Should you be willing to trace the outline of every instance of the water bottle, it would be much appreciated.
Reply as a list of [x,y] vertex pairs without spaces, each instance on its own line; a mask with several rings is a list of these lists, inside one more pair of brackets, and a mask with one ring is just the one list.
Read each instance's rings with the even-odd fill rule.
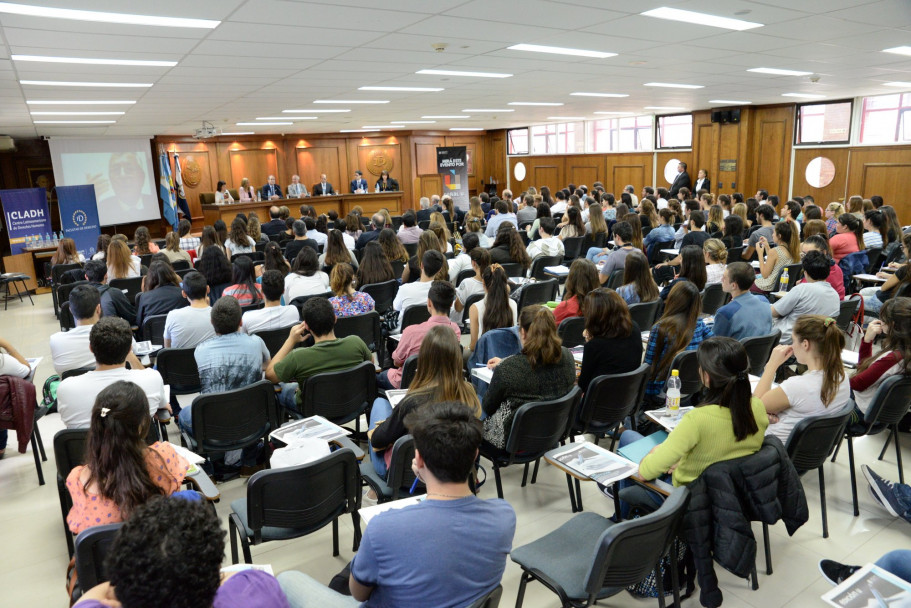
[[788,270],[786,266],[782,273],[780,278],[779,291],[785,292],[788,291],[789,277]]
[[53,232],[54,245],[59,245],[59,244],[61,237],[55,232],[54,234]]
[[51,237],[50,237],[49,233],[46,232],[44,235],[44,246],[50,246],[52,243]]
[[679,414],[681,394],[681,381],[679,377],[679,371],[675,369],[671,371],[671,375],[666,384],[666,409],[669,414]]

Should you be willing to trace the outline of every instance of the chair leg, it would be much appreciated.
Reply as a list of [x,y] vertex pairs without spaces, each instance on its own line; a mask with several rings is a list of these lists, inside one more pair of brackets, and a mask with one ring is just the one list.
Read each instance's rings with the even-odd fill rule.
[[575,497],[575,492],[571,476],[568,474],[566,474],[566,478],[568,487],[569,495],[571,502],[572,513],[578,512]]
[[237,537],[236,539],[237,530],[232,517],[229,516],[228,520],[229,522],[229,531],[231,550],[231,558],[234,565],[238,564]]
[[540,462],[540,458],[539,458],[535,460],[535,462],[532,475],[531,482],[532,485],[536,483],[539,466]]
[[769,532],[767,524],[763,523],[763,536],[765,557],[766,561],[767,575],[772,575],[773,572],[772,567],[771,553]]
[[524,598],[525,590],[527,583],[531,578],[529,574],[523,570],[523,571],[520,577],[520,584],[518,592],[516,601],[515,608],[521,608],[523,604]]
[[671,543],[670,552],[671,577],[674,602],[674,608],[680,608],[681,604],[678,565],[677,554],[678,542],[676,537]]
[[824,467],[820,466],[818,470],[819,476],[821,510],[823,531],[823,538],[828,538],[827,511],[825,485]]
[[758,577],[757,570],[754,563],[754,565],[752,568],[750,576],[752,580],[752,590],[758,590],[759,587],[758,582]]
[[904,484],[903,467],[901,451],[900,446],[899,435],[897,431],[897,425],[893,425],[892,433],[894,436],[896,454],[898,470],[899,474],[899,483]]
[[831,459],[831,462],[834,463],[839,452],[842,442],[842,440],[839,440],[838,445],[837,443],[836,448]]
[[526,487],[530,463],[525,463],[524,467],[523,476],[522,480],[521,487]]
[[848,435],[848,445],[849,461],[851,484],[854,513],[854,517],[859,516],[859,509],[857,493],[857,486],[854,462],[853,439]]
[[39,483],[40,487],[46,484],[45,483],[39,450],[38,450],[36,438],[33,425],[33,430],[30,439],[33,454],[35,462]]
[[35,435],[40,453],[42,461],[46,462],[47,460],[45,449],[38,425],[36,420],[33,426],[33,431]]
[[362,537],[362,533],[360,523],[360,519],[359,515],[355,510],[352,514],[354,532],[353,551],[357,552]]
[[332,520],[333,544],[333,555],[334,557],[339,555],[339,544],[338,523],[338,519],[337,517]]
[[889,428],[891,429],[884,444],[880,454],[877,460],[882,461],[887,450],[893,437],[894,433],[894,429]]
[[655,580],[658,594],[659,608],[666,608],[664,589],[663,584],[663,576],[661,570],[661,562],[663,561],[660,557],[658,561],[655,565],[654,574],[655,572]]
[[579,512],[583,512],[582,500],[581,485],[579,480],[575,479],[574,481],[577,498],[577,505]]
[[494,470],[496,486],[497,488],[498,498],[503,499],[504,497],[501,478],[499,467],[494,463]]

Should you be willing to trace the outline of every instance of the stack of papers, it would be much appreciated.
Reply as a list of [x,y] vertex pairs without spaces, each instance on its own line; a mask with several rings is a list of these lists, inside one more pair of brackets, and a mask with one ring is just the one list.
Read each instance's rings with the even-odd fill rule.
[[351,431],[335,424],[320,416],[313,416],[308,418],[288,423],[272,433],[272,437],[290,446],[301,439],[315,438],[329,441],[351,433]]
[[676,412],[671,412],[665,408],[645,412],[648,417],[668,431],[672,431],[679,423],[685,414],[692,410],[692,406],[678,408],[680,409]]
[[637,472],[638,468],[636,464],[618,455],[592,443],[586,442],[579,444],[574,444],[566,450],[552,456],[552,459],[557,461],[566,467],[574,471],[580,476],[589,478],[604,486],[631,476]]
[[846,607],[871,607],[908,606],[911,602],[911,584],[873,564],[867,564],[850,577],[834,588],[821,596],[824,601],[831,605],[839,608]]
[[408,391],[407,389],[394,389],[390,390],[385,390],[386,398],[394,409],[405,397]]
[[582,364],[583,360],[583,351],[584,347],[580,345],[570,349],[573,355],[574,361],[578,364]]
[[482,381],[489,384],[492,379],[493,371],[485,366],[483,367],[477,367],[472,369],[472,375]]
[[397,500],[371,506],[360,509],[358,513],[366,526],[371,519],[380,513],[393,509],[398,509],[418,504],[427,498],[425,495],[419,495]]
[[159,350],[164,347],[161,345],[156,345],[149,341],[142,341],[134,343],[133,351],[138,357],[142,357],[150,354]]
[[205,462],[205,458],[180,445],[173,443],[169,443],[176,453],[192,464],[200,464]]
[[569,271],[568,267],[564,265],[557,266],[550,266],[544,267],[544,271],[549,274],[561,276],[568,275]]

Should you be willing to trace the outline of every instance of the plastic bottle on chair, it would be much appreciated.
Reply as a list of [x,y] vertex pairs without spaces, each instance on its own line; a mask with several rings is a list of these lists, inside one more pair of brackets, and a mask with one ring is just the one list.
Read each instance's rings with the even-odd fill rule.
[[666,392],[666,408],[668,415],[677,415],[680,409],[681,391],[682,384],[679,375],[679,371],[675,369],[671,373],[671,377],[667,380],[665,394]]
[[788,291],[789,279],[788,269],[784,268],[780,278],[779,291],[785,292]]

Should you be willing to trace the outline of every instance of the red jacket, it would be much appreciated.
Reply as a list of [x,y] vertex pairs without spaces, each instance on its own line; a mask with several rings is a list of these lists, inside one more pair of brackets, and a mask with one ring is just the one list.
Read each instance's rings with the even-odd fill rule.
[[19,453],[25,453],[32,433],[36,403],[36,389],[32,383],[20,378],[12,376],[0,376],[0,428],[12,429],[16,431],[18,442]]

